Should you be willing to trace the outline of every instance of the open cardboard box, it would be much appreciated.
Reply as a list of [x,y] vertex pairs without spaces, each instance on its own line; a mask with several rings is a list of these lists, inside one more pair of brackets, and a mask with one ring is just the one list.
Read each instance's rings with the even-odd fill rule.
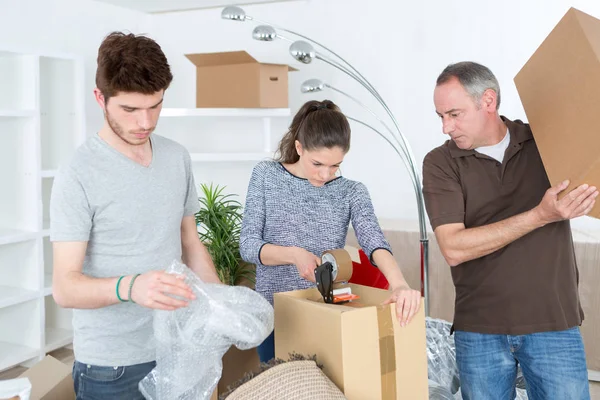
[[[542,159],[548,177],[552,186],[569,179],[571,184],[561,195],[561,197],[579,185],[586,183],[600,188],[600,138],[597,118],[600,107],[600,99],[597,94],[600,89],[600,20],[574,8],[570,8],[537,49],[514,78],[515,83]],[[589,215],[600,218],[600,202],[597,203]]]
[[196,67],[196,108],[287,108],[289,103],[288,94],[288,72],[297,70],[286,65],[278,64],[261,63],[245,51],[233,51],[229,52],[186,54],[186,56]]
[[344,393],[349,400],[428,399],[428,383],[425,320],[423,306],[407,327],[401,328],[395,316],[395,304],[382,306],[381,303],[389,297],[390,291],[358,285],[350,285],[352,292],[359,295],[361,299],[345,304],[325,304],[317,288],[274,294],[275,320],[275,357],[287,360],[292,352],[307,356],[316,355],[318,363],[323,364],[323,371]]

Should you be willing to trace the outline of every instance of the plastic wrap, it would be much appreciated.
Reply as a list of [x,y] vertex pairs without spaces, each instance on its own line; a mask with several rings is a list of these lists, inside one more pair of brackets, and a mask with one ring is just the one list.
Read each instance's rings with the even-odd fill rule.
[[203,283],[189,268],[175,260],[166,272],[185,275],[185,281],[192,289],[196,297],[188,306],[174,311],[155,311],[154,322],[154,332],[156,343],[156,359],[157,365],[139,384],[140,390],[147,400],[209,400],[222,374],[222,357],[232,344],[243,351],[257,346],[272,332],[274,314],[272,306],[261,296],[247,287]]
[[[450,335],[451,324],[447,321],[426,317],[426,331],[429,389],[429,400],[462,400],[459,375],[456,360],[456,353],[454,337]],[[516,400],[527,400],[528,398],[525,388],[525,381],[520,367],[517,372],[516,387]]]
[[28,378],[14,378],[16,379],[4,380],[0,380],[0,399],[11,399],[16,397],[21,400],[29,400],[31,395],[32,385]]
[[[435,387],[434,391],[438,391],[444,389],[453,395],[457,393],[459,388],[460,384],[456,359],[456,353],[454,339],[450,334],[451,323],[443,320],[428,318],[426,320],[426,334],[427,348],[428,370],[428,376],[430,383],[430,387]],[[431,399],[438,398],[429,396]],[[439,397],[441,400],[445,397]]]

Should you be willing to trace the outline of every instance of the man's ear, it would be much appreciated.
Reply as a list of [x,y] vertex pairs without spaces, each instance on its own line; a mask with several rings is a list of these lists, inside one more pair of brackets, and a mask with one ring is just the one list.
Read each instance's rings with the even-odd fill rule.
[[107,100],[101,91],[97,88],[95,88],[93,92],[94,92],[94,95],[97,102],[104,111],[106,110],[106,106]]

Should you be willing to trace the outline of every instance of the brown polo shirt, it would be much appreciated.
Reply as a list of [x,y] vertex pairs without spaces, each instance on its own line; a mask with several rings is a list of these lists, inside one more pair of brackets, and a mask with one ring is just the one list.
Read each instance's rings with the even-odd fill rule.
[[[474,332],[517,335],[545,331],[564,330],[581,324],[583,317],[578,294],[578,275],[569,220],[547,225],[528,234],[493,253],[451,268],[456,294],[454,329]],[[502,117],[510,132],[510,142],[502,163],[472,150],[460,150],[451,139],[426,155],[423,165],[423,190],[426,207],[433,229],[448,223],[463,223],[468,228],[484,226],[530,210],[539,204],[550,185],[529,125],[517,120],[513,122]]]

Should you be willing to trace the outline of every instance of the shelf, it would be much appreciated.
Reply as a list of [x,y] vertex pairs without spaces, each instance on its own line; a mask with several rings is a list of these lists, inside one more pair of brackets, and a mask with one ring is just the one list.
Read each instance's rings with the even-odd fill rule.
[[40,237],[41,233],[37,232],[26,231],[18,230],[4,229],[0,229],[0,245],[12,244],[21,242],[35,239]]
[[53,178],[56,176],[57,172],[57,170],[42,170],[41,173],[41,177],[44,178]]
[[42,237],[43,249],[43,263],[44,278],[43,295],[47,296],[52,294],[53,264],[53,253],[52,244],[49,239],[49,237]]
[[57,305],[52,296],[47,296],[45,299],[45,351],[49,352],[61,347],[63,347],[71,343],[73,339],[72,320],[72,310],[63,308]]
[[41,138],[42,170],[55,170],[72,155],[78,143],[78,138],[81,134],[80,122],[82,118],[82,113],[78,102],[77,65],[73,60],[53,57],[40,57],[39,69],[40,77],[40,134]]
[[286,117],[291,115],[289,108],[216,108],[163,108],[160,115],[162,117]]
[[44,276],[44,282],[43,295],[46,296],[52,295],[52,282],[53,278],[52,273],[45,273]]
[[[13,114],[14,110],[31,110],[35,108],[36,88],[37,79],[36,78],[38,57],[37,56],[6,52],[0,52],[0,86],[2,89],[0,92],[0,115],[3,115],[3,109]],[[22,115],[20,111],[17,111],[17,115],[7,115],[10,116],[31,116],[34,114],[28,115]]]
[[0,371],[19,364],[36,357],[39,355],[39,350],[34,349],[26,346],[9,343],[0,341]]
[[40,247],[40,239],[33,239],[0,246],[0,309],[25,302],[39,297],[39,293],[41,282],[41,274],[39,265]]
[[47,179],[43,179],[41,183],[42,191],[41,196],[42,194],[42,220],[43,222],[42,229],[49,229],[50,225],[50,202],[51,198],[52,188],[54,181],[51,177]]
[[7,172],[0,177],[1,195],[0,219],[1,229],[9,229],[19,231],[34,231],[38,229],[37,220],[37,198],[38,194],[37,165],[35,146],[35,124],[33,119],[13,118],[0,118],[0,169]]
[[273,158],[273,153],[262,152],[264,153],[193,153],[190,155],[193,162],[224,162],[228,161],[232,162],[253,161],[259,161]]
[[0,309],[3,308],[23,303],[34,299],[38,297],[38,292],[31,290],[21,288],[17,288],[9,286],[0,286]]
[[64,347],[73,342],[73,330],[54,328],[48,328],[47,326],[45,333],[45,341],[46,339],[45,348],[45,352],[50,352],[62,347]]
[[18,110],[4,109],[0,109],[0,117],[32,117],[36,114],[35,110]]

